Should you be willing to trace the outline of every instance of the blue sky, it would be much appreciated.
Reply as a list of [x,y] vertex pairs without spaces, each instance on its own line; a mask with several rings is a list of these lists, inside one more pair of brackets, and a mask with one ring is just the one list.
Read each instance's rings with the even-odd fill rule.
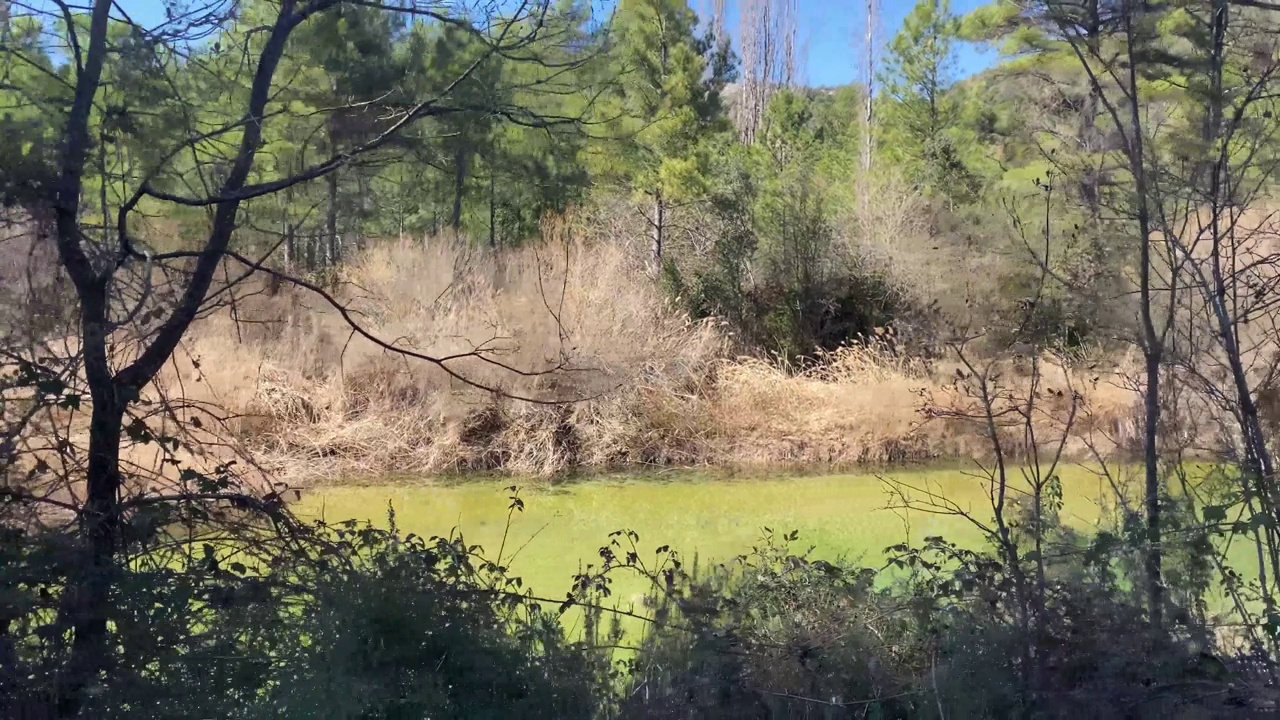
[[[817,86],[846,84],[861,77],[859,51],[854,43],[863,37],[865,4],[860,0],[798,0],[800,16],[799,25],[800,42],[807,43],[806,84]],[[880,45],[886,44],[915,4],[914,0],[881,0]],[[995,58],[995,52],[966,45],[958,49],[956,72],[961,77],[989,68]],[[988,0],[952,0],[952,13],[963,14],[990,1]]]
[[[845,84],[860,78],[858,40],[864,36],[863,15],[865,4],[862,0],[798,0],[799,11],[798,34],[805,53],[802,81],[815,87]],[[880,20],[880,45],[886,44],[915,4],[914,0],[880,0],[882,16]],[[995,57],[993,51],[965,46],[959,48],[956,68],[958,76],[965,76],[989,67]],[[163,21],[163,0],[119,0],[119,4],[139,23],[149,25]],[[952,11],[958,14],[967,12],[990,0],[952,0]],[[729,0],[730,15],[726,22],[732,27],[737,25],[732,12],[734,0]],[[693,7],[710,6],[711,2],[693,1]],[[610,5],[609,0],[595,0],[601,5]]]

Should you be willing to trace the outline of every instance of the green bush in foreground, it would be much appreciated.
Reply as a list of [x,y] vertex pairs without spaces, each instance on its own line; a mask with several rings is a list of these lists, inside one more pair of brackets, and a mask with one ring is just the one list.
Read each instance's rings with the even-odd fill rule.
[[[790,549],[797,535],[767,536],[751,552],[723,565],[688,570],[664,547],[657,567],[641,563],[634,533],[617,533],[601,552],[602,564],[579,575],[560,609],[577,605],[586,623],[564,622],[555,604],[523,592],[520,581],[458,537],[425,539],[401,534],[362,525],[319,526],[257,547],[228,552],[216,543],[196,543],[169,557],[159,545],[113,579],[112,664],[93,690],[81,716],[108,718],[842,718],[1165,717],[1192,709],[1202,716],[1231,716],[1245,696],[1242,677],[1209,653],[1205,630],[1190,621],[1153,633],[1122,578],[1121,545],[1105,547],[1070,536],[1052,538],[1056,556],[1040,581],[1033,562],[1017,567],[933,537],[922,547],[891,547],[886,571],[814,559]],[[55,704],[69,637],[51,600],[73,560],[55,539],[10,531],[0,541],[0,653],[0,716],[30,717]],[[640,572],[655,581],[646,628],[625,638],[609,631],[604,602],[611,572]]]
[[[323,528],[263,553],[260,548],[228,554],[209,544],[197,546],[195,554],[117,572],[111,623],[115,650],[110,670],[101,678],[81,716],[100,718],[591,718],[604,680],[591,655],[567,641],[556,616],[518,593],[518,581],[508,581],[500,568],[484,562],[459,538],[430,540],[349,524]],[[43,602],[61,581],[57,546],[16,532],[7,534],[2,545],[0,627],[0,717],[19,717],[56,704],[60,668],[68,651],[58,609]]]
[[[1098,553],[1096,544],[1077,544],[1081,552],[1054,554],[1042,584],[1035,577],[1035,562],[1013,568],[987,554],[963,549],[940,538],[930,538],[922,548],[901,546],[889,549],[889,572],[821,561],[793,553],[770,537],[751,553],[689,580],[658,603],[658,620],[631,664],[631,687],[620,715],[629,718],[705,717],[840,718],[1171,717],[1184,712],[1196,717],[1236,716],[1244,710],[1246,681],[1210,652],[1205,629],[1189,621],[1160,633],[1152,631],[1125,582],[1112,572],[1098,572],[1101,566],[1120,567],[1121,547]],[[661,622],[679,616],[688,624],[675,632]],[[1054,553],[1078,538],[1064,537]]]

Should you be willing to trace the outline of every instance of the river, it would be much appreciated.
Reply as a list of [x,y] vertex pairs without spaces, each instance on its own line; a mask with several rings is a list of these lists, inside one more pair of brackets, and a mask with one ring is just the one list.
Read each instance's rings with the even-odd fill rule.
[[[797,551],[813,547],[815,556],[825,559],[847,558],[875,567],[882,565],[885,547],[938,534],[963,545],[980,545],[981,535],[965,518],[897,508],[892,486],[904,484],[931,491],[986,521],[992,515],[985,481],[969,472],[953,469],[797,477],[728,477],[680,473],[598,478],[553,485],[544,481],[482,480],[398,480],[394,483],[315,489],[306,494],[297,508],[302,515],[336,521],[356,518],[385,526],[390,503],[400,530],[426,536],[447,535],[456,527],[470,543],[480,544],[492,560],[502,551],[502,561],[534,591],[543,597],[563,597],[575,572],[586,563],[599,563],[598,549],[609,541],[609,533],[622,529],[638,532],[641,560],[652,560],[655,548],[666,545],[681,552],[686,561],[721,562],[750,550],[768,528],[780,533],[798,530]],[[1097,522],[1101,514],[1097,500],[1108,496],[1106,483],[1087,468],[1070,467],[1060,473],[1064,490],[1063,521],[1082,528]],[[622,578],[615,585],[615,597],[625,605],[636,602],[645,588],[639,581]],[[510,513],[507,486],[519,485],[524,511]]]

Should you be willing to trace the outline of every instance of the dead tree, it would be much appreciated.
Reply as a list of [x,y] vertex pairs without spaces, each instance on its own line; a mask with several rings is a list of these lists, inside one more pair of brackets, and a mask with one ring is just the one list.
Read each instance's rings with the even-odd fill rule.
[[735,109],[736,124],[744,142],[753,143],[762,129],[762,122],[770,101],[779,89],[790,87],[796,82],[797,38],[797,0],[745,0],[740,7],[741,93]]

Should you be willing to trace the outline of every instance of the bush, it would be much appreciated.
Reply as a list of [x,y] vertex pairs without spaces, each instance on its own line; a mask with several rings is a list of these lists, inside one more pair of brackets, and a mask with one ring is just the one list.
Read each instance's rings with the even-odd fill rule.
[[1243,680],[1210,652],[1202,628],[1184,622],[1164,631],[1153,631],[1123,581],[1097,567],[1115,563],[1115,548],[1067,534],[1058,537],[1042,595],[1032,585],[1034,562],[1015,569],[988,552],[968,550],[939,538],[929,538],[922,546],[889,548],[889,573],[843,563],[824,562],[788,549],[793,533],[779,541],[770,535],[750,553],[729,564],[687,576],[656,599],[658,622],[644,640],[631,665],[632,686],[622,706],[623,718],[703,717],[840,718],[1165,717],[1180,711],[1200,716],[1230,716],[1229,695],[1244,703]]
[[313,597],[291,626],[308,641],[291,646],[257,715],[266,718],[412,718],[435,717],[495,718],[589,718],[594,711],[594,671],[586,655],[568,643],[556,617],[516,594],[507,594],[500,570],[481,567],[460,538],[429,543],[412,536],[405,538],[367,528],[338,530],[339,541],[352,543],[357,564],[352,568],[322,570],[313,579]]
[[1222,682],[1227,674],[1213,675],[1211,666],[1226,667],[1200,651],[1204,646],[1198,627],[1183,625],[1166,632],[1151,630],[1143,608],[1135,604],[1126,584],[1098,568],[1115,562],[1116,544],[1107,552],[1087,552],[1103,546],[1086,544],[1073,554],[1065,539],[1046,544],[1046,555],[1052,553],[1043,587],[1037,581],[1030,551],[1013,566],[986,553],[965,550],[940,538],[931,538],[920,548],[895,547],[891,564],[909,570],[899,592],[911,598],[923,633],[927,634],[936,657],[927,680],[939,706],[957,717],[1107,717],[1162,716],[1172,707],[1197,703],[1198,693],[1183,691],[1198,682]]
[[[82,716],[106,718],[636,718],[1166,717],[1178,712],[1234,717],[1248,700],[1247,680],[1209,652],[1210,639],[1186,614],[1162,632],[1151,629],[1118,570],[1130,545],[1102,535],[1090,539],[1050,528],[1044,535],[1052,554],[1043,581],[1035,581],[1035,563],[1026,555],[1014,562],[931,537],[922,546],[889,548],[887,571],[819,559],[790,550],[798,535],[766,536],[751,552],[723,565],[687,571],[667,560],[649,572],[618,541],[635,535],[619,532],[601,552],[605,570],[575,577],[571,603],[585,608],[582,641],[570,641],[558,614],[521,590],[520,582],[459,537],[426,539],[390,531],[362,525],[319,526],[234,550],[216,541],[135,547],[133,564],[114,569],[109,670],[96,683]],[[9,530],[0,539],[0,710],[4,717],[44,717],[54,703],[69,649],[56,591],[79,559],[60,537]],[[651,623],[625,661],[611,664],[623,637],[604,626],[609,571],[636,569],[655,581]]]
[[770,534],[752,552],[727,565],[713,567],[700,576],[697,572],[657,603],[657,618],[686,621],[676,630],[659,625],[645,638],[632,665],[632,688],[621,714],[625,718],[702,717],[722,718],[745,717],[799,718],[856,717],[901,717],[913,715],[921,699],[914,690],[912,677],[923,653],[907,616],[895,611],[896,599],[875,587],[876,571],[828,562],[788,551],[794,533],[780,539]]
[[873,329],[890,324],[905,310],[906,302],[891,282],[836,231],[827,187],[813,176],[809,158],[798,147],[770,148],[777,156],[760,147],[735,146],[720,154],[712,191],[700,223],[710,242],[707,250],[668,254],[663,275],[669,294],[679,300],[691,317],[725,319],[745,347],[790,360],[811,356],[819,351],[830,351],[872,334]]
[[[519,584],[458,537],[429,540],[353,524],[317,528],[284,544],[238,552],[198,543],[193,556],[167,556],[162,547],[142,556],[141,567],[117,569],[111,624],[113,661],[83,716],[103,718],[589,718],[595,714],[608,669],[583,647],[568,641],[556,615],[519,593]],[[58,624],[58,609],[46,602],[73,558],[57,539],[10,532],[3,538],[0,586],[4,591],[0,629],[0,714],[13,718],[49,705],[56,696],[58,669],[66,662],[66,628]]]

